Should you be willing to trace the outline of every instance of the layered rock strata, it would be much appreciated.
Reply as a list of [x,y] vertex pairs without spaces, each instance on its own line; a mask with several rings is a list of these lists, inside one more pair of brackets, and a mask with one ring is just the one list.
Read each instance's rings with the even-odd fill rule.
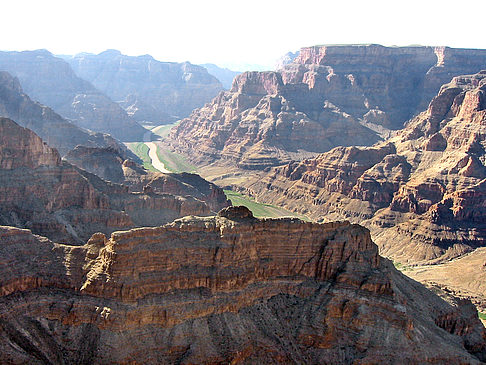
[[280,204],[288,208],[307,213],[315,219],[349,219],[363,224],[370,228],[383,254],[402,262],[418,262],[449,259],[486,244],[486,152],[486,71],[474,75],[455,77],[450,84],[445,84],[430,104],[428,110],[410,121],[407,127],[385,142],[372,148],[339,147],[317,157],[276,168],[263,178],[243,184],[251,194],[264,201]]
[[423,110],[438,91],[441,85],[451,80],[452,76],[480,71],[486,63],[486,50],[453,49],[445,47],[385,47],[377,45],[361,45],[357,46],[322,46],[303,48],[297,57],[277,72],[248,72],[236,77],[230,91],[222,93],[202,108],[195,111],[174,128],[170,136],[173,147],[184,153],[196,163],[205,164],[220,160],[229,160],[240,168],[259,169],[309,157],[329,150],[337,146],[371,145],[379,140],[379,135],[388,135],[390,129],[401,129],[406,121]]
[[18,78],[26,94],[35,100],[51,108],[62,116],[74,122],[77,126],[97,132],[108,133],[123,141],[141,141],[147,130],[131,119],[121,107],[87,81],[76,76],[68,63],[45,50],[13,52],[0,52],[0,71],[6,71]]
[[116,230],[142,226],[156,226],[188,214],[209,215],[214,210],[227,206],[227,201],[219,201],[216,196],[205,196],[208,203],[192,196],[188,193],[181,196],[144,188],[137,192],[131,191],[128,186],[107,182],[60,159],[59,153],[45,144],[37,135],[6,118],[0,118],[0,224],[30,229],[34,232],[62,242],[83,243],[95,232],[102,232],[108,234]]
[[111,148],[91,148],[78,146],[66,156],[66,160],[70,163],[80,168],[96,175],[105,180],[126,185],[128,186],[131,192],[141,192],[164,193],[182,196],[190,196],[196,198],[205,202],[212,211],[216,212],[225,207],[230,205],[222,189],[202,178],[198,175],[189,173],[167,173],[151,172],[144,169],[137,163],[129,159],[124,159],[122,155],[117,151]]
[[208,102],[222,90],[222,84],[203,67],[188,63],[161,62],[148,55],[136,57],[123,55],[117,50],[108,50],[97,55],[91,54],[81,54],[66,59],[78,76],[91,82],[96,87],[112,99],[120,103],[127,112],[137,121],[152,121],[158,123],[167,123],[188,116],[192,110],[202,106]]
[[0,274],[0,350],[6,363],[147,364],[243,364],[258,363],[337,364],[390,362],[413,363],[436,362],[479,364],[486,356],[485,330],[470,303],[458,301],[448,303],[396,271],[389,261],[380,258],[367,230],[359,226],[341,222],[323,224],[307,223],[294,219],[256,220],[245,208],[227,208],[214,218],[186,217],[157,228],[145,228],[113,233],[110,238],[97,233],[83,246],[76,247],[58,244],[24,230],[0,226],[1,253]]

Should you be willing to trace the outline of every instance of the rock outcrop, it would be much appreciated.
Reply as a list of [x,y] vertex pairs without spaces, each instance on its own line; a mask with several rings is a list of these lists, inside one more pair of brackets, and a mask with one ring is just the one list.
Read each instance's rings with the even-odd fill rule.
[[58,150],[61,155],[65,155],[70,150],[79,145],[90,147],[110,147],[126,158],[127,156],[134,157],[125,147],[110,136],[106,134],[96,133],[84,130],[63,118],[51,109],[32,100],[23,91],[17,78],[12,77],[9,73],[0,71],[0,117],[5,117],[14,120],[20,125],[33,131],[49,145]]
[[204,107],[193,112],[191,116],[181,121],[179,125],[173,128],[169,136],[169,143],[197,164],[209,163],[219,160],[229,160],[239,167],[245,169],[262,169],[305,157],[310,157],[339,145],[359,144],[363,146],[380,140],[374,132],[358,123],[355,119],[339,110],[333,105],[322,102],[321,111],[312,117],[297,106],[298,102],[309,98],[307,86],[294,84],[284,84],[281,74],[274,72],[247,72],[236,77],[230,91],[222,93]]
[[218,200],[218,191],[212,192],[213,195],[199,191],[199,197],[206,198],[208,203],[190,195],[191,190],[180,188],[181,196],[142,187],[139,191],[131,191],[127,185],[109,183],[60,159],[59,153],[45,144],[37,135],[6,118],[0,118],[0,224],[28,228],[33,232],[61,242],[84,243],[95,231],[109,234],[114,231],[139,226],[156,226],[188,214],[207,215],[228,205],[227,201]]
[[134,161],[128,159],[124,159],[117,150],[110,148],[90,148],[78,146],[65,157],[66,161],[80,168],[98,176],[105,180],[126,185],[128,186],[131,192],[147,192],[171,194],[179,196],[190,196],[205,202],[212,211],[216,212],[230,204],[222,189],[202,178],[199,175],[190,173],[164,173],[147,171]]
[[45,50],[37,51],[11,52],[0,52],[0,71],[6,71],[19,79],[25,93],[35,100],[51,108],[57,113],[73,122],[78,126],[96,132],[108,133],[123,141],[141,141],[147,130],[131,119],[123,109],[87,81],[80,78],[74,73],[68,63]]
[[58,244],[24,230],[10,227],[0,227],[0,338],[0,350],[6,363],[147,364],[248,364],[253,363],[282,364],[417,363],[477,364],[486,359],[486,334],[471,303],[463,301],[448,303],[394,269],[390,262],[381,258],[366,228],[344,222],[322,224],[306,223],[295,219],[257,220],[244,207],[227,208],[215,217],[186,217],[157,228],[143,228],[113,233],[110,238],[96,233],[83,247]]
[[278,204],[308,214],[317,219],[349,219],[369,227],[382,253],[401,262],[419,262],[449,259],[486,244],[486,75],[484,71],[474,75],[457,77],[443,87],[430,104],[428,110],[410,121],[407,127],[385,142],[371,148],[339,147],[314,158],[276,168],[265,177],[245,184],[249,192],[264,201]]
[[151,121],[159,123],[167,123],[188,116],[192,110],[202,106],[208,102],[222,90],[222,86],[218,79],[208,73],[204,67],[194,65],[189,63],[161,62],[148,55],[136,57],[123,55],[117,50],[108,50],[97,55],[91,54],[80,54],[66,59],[78,76],[91,82],[96,87],[115,101],[120,102],[124,109],[137,121]]
[[453,76],[480,71],[486,63],[486,50],[453,49],[445,47],[385,47],[377,45],[362,45],[358,46],[322,46],[303,48],[295,59],[277,72],[247,72],[237,77],[230,91],[220,94],[211,102],[182,121],[171,133],[172,145],[181,152],[186,154],[198,164],[209,163],[222,159],[231,161],[240,168],[259,169],[309,157],[329,150],[337,146],[371,145],[379,140],[378,134],[385,136],[392,129],[401,129],[407,120],[425,108],[442,84],[450,81]]

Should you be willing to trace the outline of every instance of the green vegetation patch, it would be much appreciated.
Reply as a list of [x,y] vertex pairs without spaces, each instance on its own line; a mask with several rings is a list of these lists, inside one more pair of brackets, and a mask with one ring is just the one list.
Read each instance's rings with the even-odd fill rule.
[[307,217],[294,213],[285,209],[281,208],[268,204],[258,203],[253,199],[242,194],[235,192],[231,190],[223,190],[229,200],[231,201],[234,206],[244,206],[251,210],[255,217],[269,217],[273,218],[282,217],[296,217],[306,221],[310,221]]
[[410,271],[414,269],[410,266],[404,265],[402,263],[394,261],[393,263],[396,269],[402,271]]
[[180,121],[177,121],[177,122],[169,124],[161,125],[156,127],[151,130],[152,132],[153,133],[163,138],[165,138],[167,137],[169,133],[171,128],[172,128],[180,123]]
[[197,172],[197,167],[186,160],[184,156],[181,155],[166,149],[164,149],[157,145],[157,150],[156,152],[159,159],[164,165],[166,169],[172,172]]
[[480,312],[478,312],[478,315],[480,319],[485,320],[486,320],[486,313]]
[[149,156],[149,147],[147,146],[142,142],[128,142],[130,143],[125,143],[127,147],[143,161],[143,167],[149,171],[158,172],[158,170],[154,168],[154,167],[151,162],[151,160]]

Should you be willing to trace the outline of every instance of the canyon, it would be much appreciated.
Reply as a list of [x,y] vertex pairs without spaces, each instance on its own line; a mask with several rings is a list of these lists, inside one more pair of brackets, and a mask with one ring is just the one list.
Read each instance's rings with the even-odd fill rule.
[[[133,57],[111,49],[102,53],[55,57],[47,51],[0,52],[0,364],[336,364],[421,363],[475,364],[486,363],[486,330],[479,318],[486,310],[484,288],[486,249],[486,51],[443,47],[387,47],[373,45],[311,46],[283,56],[276,71],[246,72],[236,76],[229,90],[199,65],[158,61],[149,55]],[[149,142],[177,156],[178,152],[198,167],[199,174],[148,172],[137,157],[115,138],[124,141]],[[294,218],[258,219],[244,206],[231,206],[223,187],[265,203],[289,209],[310,221]],[[173,128],[154,125],[176,121]]]
[[97,232],[82,247],[58,244],[28,231],[11,227],[0,227],[1,248],[0,277],[0,349],[6,363],[65,363],[88,364],[114,363],[149,364],[228,364],[270,363],[329,364],[392,362],[437,362],[478,364],[486,358],[486,334],[470,302],[440,298],[397,271],[389,261],[380,257],[368,231],[361,226],[340,222],[322,224],[302,222],[296,219],[255,219],[247,209],[231,206],[211,217],[185,217],[157,228],[141,228],[113,233],[109,237]]
[[[186,215],[208,215],[229,205],[222,190],[200,178],[167,178],[170,182],[162,183],[163,177],[153,174],[150,179],[139,178],[138,171],[145,172],[134,161],[124,160],[123,164],[130,168],[133,187],[106,181],[93,174],[78,168],[62,160],[58,152],[44,143],[36,134],[6,118],[0,118],[0,224],[28,228],[33,232],[57,241],[82,244],[95,232],[109,234],[113,231],[141,226],[156,226]],[[191,192],[198,197],[190,196]]]
[[207,72],[204,67],[189,63],[163,62],[158,61],[149,55],[135,57],[124,55],[115,50],[107,50],[97,55],[85,53],[65,58],[77,75],[90,82],[113,100],[118,102],[135,121],[149,121],[160,124],[171,122],[189,115],[194,108],[201,107],[219,93],[223,88],[219,80]]
[[[369,146],[389,136],[391,131],[402,128],[407,120],[424,110],[443,84],[450,82],[453,76],[480,72],[486,63],[486,51],[443,47],[385,47],[377,45],[358,45],[354,46],[320,46],[303,48],[294,59],[275,72],[246,72],[236,77],[230,90],[222,93],[186,118],[171,132],[169,144],[173,148],[191,158],[194,163],[201,165],[215,163],[231,165],[241,169],[260,170],[292,161],[312,157],[338,146]],[[191,154],[190,150],[198,150],[198,155]]]
[[486,171],[485,137],[486,125],[486,71],[472,75],[455,77],[450,83],[443,86],[426,111],[411,120],[406,127],[384,142],[372,147],[339,147],[313,158],[275,168],[266,174],[242,183],[243,188],[252,195],[264,201],[275,203],[306,214],[317,220],[347,219],[368,226],[383,254],[403,263],[432,263],[451,259],[486,244],[486,207],[485,203]]

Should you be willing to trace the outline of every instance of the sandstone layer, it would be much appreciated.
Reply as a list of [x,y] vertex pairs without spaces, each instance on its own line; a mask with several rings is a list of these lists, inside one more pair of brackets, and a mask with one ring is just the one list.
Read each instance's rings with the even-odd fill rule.
[[208,215],[228,205],[226,199],[221,200],[220,195],[225,195],[218,189],[207,194],[199,190],[199,199],[190,195],[190,189],[179,189],[181,195],[170,194],[159,190],[141,186],[140,191],[133,191],[126,185],[110,183],[92,174],[61,160],[59,153],[45,144],[37,135],[6,118],[0,118],[0,224],[31,229],[34,233],[44,235],[51,239],[71,243],[83,243],[95,232],[102,232],[108,234],[116,230],[142,226],[156,226],[189,214]]
[[282,205],[321,220],[346,219],[363,224],[371,229],[374,239],[380,247],[382,253],[398,261],[413,263],[452,259],[486,243],[486,71],[474,75],[457,77],[443,87],[430,104],[428,110],[410,121],[404,129],[385,142],[369,148],[349,147],[338,147],[313,159],[295,162],[274,169],[264,177],[244,184],[248,192],[262,200]]
[[413,363],[477,364],[486,359],[486,332],[470,302],[456,300],[448,303],[394,269],[389,261],[381,258],[366,229],[344,222],[322,224],[308,223],[293,219],[255,220],[249,211],[237,206],[221,212],[215,217],[186,217],[157,228],[143,228],[113,233],[110,238],[97,233],[83,246],[61,245],[17,228],[0,227],[1,252],[0,273],[0,350],[5,363],[124,364],[294,364]]
[[75,125],[62,117],[51,109],[32,100],[23,91],[17,78],[12,77],[9,73],[0,71],[0,117],[5,117],[14,120],[20,125],[33,131],[45,141],[48,145],[57,149],[61,155],[64,155],[70,150],[79,145],[91,147],[110,147],[125,157],[129,156],[132,158],[136,157],[121,144],[107,134],[96,133],[85,130]]
[[97,88],[114,100],[120,103],[127,112],[137,121],[151,121],[159,123],[167,123],[188,116],[194,108],[201,107],[208,102],[222,90],[222,84],[203,67],[188,63],[161,62],[148,55],[136,57],[123,55],[117,50],[108,50],[97,55],[84,53],[66,59],[78,76],[91,82]]
[[386,136],[390,129],[401,129],[406,121],[426,108],[441,86],[457,75],[479,72],[486,63],[486,50],[456,49],[444,47],[385,47],[377,45],[357,45],[353,46],[322,46],[303,48],[293,60],[277,72],[248,72],[236,77],[231,90],[220,94],[212,101],[181,122],[170,135],[172,145],[200,165],[222,160],[229,160],[240,168],[259,169],[309,157],[329,150],[337,146],[371,145],[379,140],[379,135]]
[[137,123],[133,121],[121,107],[87,81],[76,76],[68,63],[45,50],[13,52],[0,52],[0,71],[6,71],[18,78],[26,94],[35,100],[51,108],[62,116],[74,122],[77,126],[97,132],[108,133],[123,141],[140,141],[147,131]]

